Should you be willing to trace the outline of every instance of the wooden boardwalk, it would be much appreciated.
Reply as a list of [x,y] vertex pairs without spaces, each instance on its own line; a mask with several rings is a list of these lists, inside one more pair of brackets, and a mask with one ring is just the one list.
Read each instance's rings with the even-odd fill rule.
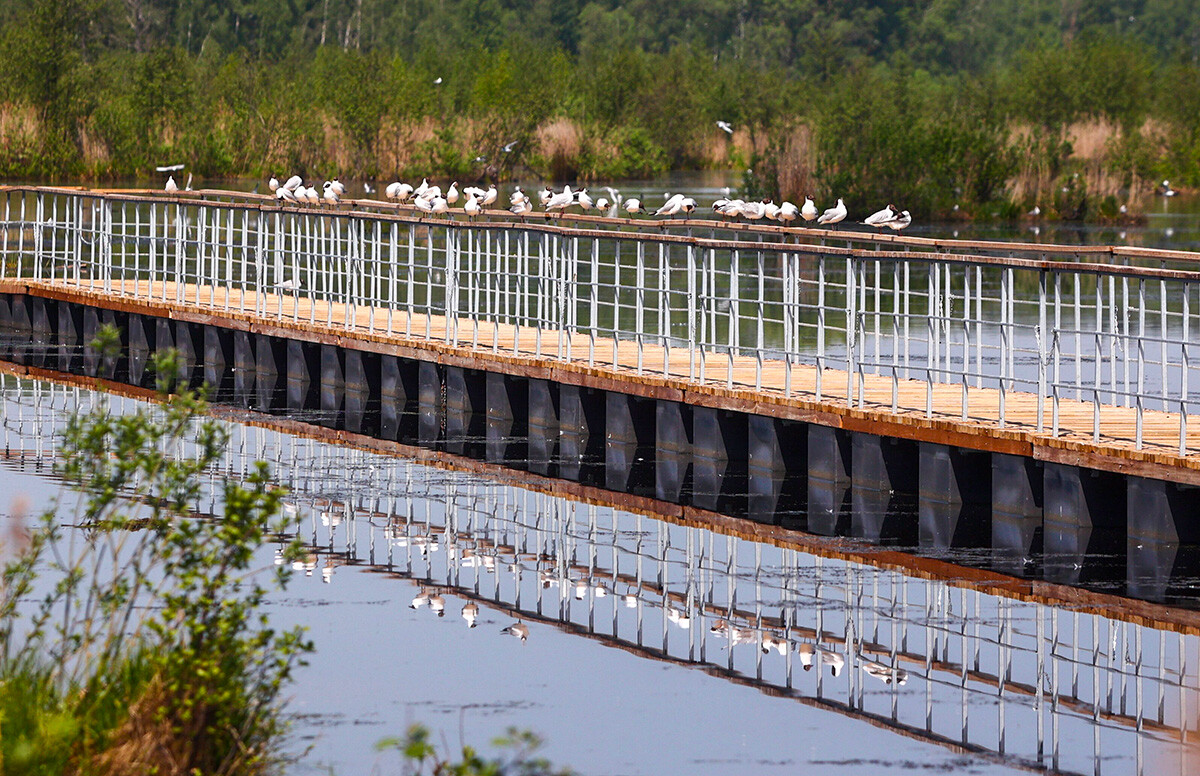
[[[1143,449],[1136,449],[1136,409],[1104,405],[1100,409],[1100,440],[1093,440],[1094,404],[1070,399],[1059,399],[1059,436],[1052,436],[1052,403],[1047,397],[1042,406],[1042,432],[1038,431],[1038,396],[1010,391],[1004,396],[1006,427],[999,426],[1001,395],[995,388],[967,388],[969,414],[963,419],[964,386],[957,383],[936,383],[866,374],[853,407],[846,406],[847,373],[843,370],[767,360],[708,351],[693,355],[687,349],[642,344],[640,370],[638,342],[483,322],[460,318],[450,331],[445,316],[408,315],[404,311],[313,301],[286,293],[255,293],[217,287],[144,281],[113,284],[107,293],[102,281],[46,282],[22,280],[0,280],[0,292],[33,294],[114,309],[429,360],[446,364],[552,380],[648,397],[804,421],[849,430],[1014,455],[1189,484],[1200,484],[1200,455],[1179,456],[1179,414],[1146,410],[1143,416]],[[1187,426],[1187,449],[1200,451],[1200,422]],[[823,400],[816,400],[818,379],[823,389]]]

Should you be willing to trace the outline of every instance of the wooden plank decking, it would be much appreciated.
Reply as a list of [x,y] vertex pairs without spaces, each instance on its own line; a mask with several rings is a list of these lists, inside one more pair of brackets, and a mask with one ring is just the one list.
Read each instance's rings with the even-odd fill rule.
[[[961,384],[934,384],[929,398],[925,381],[901,379],[896,383],[897,409],[893,413],[893,380],[887,376],[865,375],[862,406],[846,406],[846,371],[826,368],[821,376],[823,400],[816,400],[818,368],[807,364],[792,364],[789,393],[787,367],[782,361],[764,361],[760,369],[755,357],[710,353],[694,360],[686,349],[644,344],[639,374],[637,342],[545,331],[459,319],[457,330],[448,332],[445,316],[414,315],[381,309],[315,302],[283,292],[258,294],[231,289],[142,281],[106,293],[101,280],[75,283],[0,280],[0,292],[32,294],[141,313],[418,358],[434,358],[443,363],[585,385],[637,395],[793,419],[864,432],[1010,454],[1191,484],[1200,484],[1200,455],[1179,456],[1179,414],[1146,410],[1143,421],[1143,450],[1135,447],[1136,411],[1131,407],[1101,406],[1101,440],[1093,441],[1093,404],[1064,398],[1059,403],[1059,437],[1051,436],[1051,401],[1043,402],[1043,432],[1038,433],[1038,396],[1009,391],[1005,398],[1006,428],[998,426],[1000,391],[986,388],[968,388],[968,416],[963,420]],[[1200,451],[1200,422],[1188,423],[1187,449]],[[931,398],[932,414],[926,417],[926,400]]]

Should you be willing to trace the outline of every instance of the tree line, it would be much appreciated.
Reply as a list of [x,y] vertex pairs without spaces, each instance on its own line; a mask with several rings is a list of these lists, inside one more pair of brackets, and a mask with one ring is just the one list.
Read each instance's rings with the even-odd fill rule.
[[[378,179],[409,175],[501,180],[529,172],[555,179],[604,179],[650,175],[669,169],[713,167],[747,170],[746,193],[778,197],[845,195],[849,201],[896,200],[920,216],[1009,217],[1033,205],[1066,218],[1119,217],[1121,204],[1133,205],[1164,177],[1177,188],[1200,185],[1200,19],[1183,0],[1101,3],[1082,0],[925,0],[916,3],[809,0],[726,4],[524,0],[11,0],[0,7],[0,177],[143,177],[156,165],[183,161],[203,177],[263,175],[274,171]],[[732,136],[717,128],[717,120],[733,124]]]

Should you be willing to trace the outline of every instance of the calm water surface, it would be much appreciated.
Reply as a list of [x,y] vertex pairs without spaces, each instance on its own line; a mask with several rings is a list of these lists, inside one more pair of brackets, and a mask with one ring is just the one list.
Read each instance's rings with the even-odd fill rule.
[[[1074,610],[1015,600],[943,580],[737,537],[703,526],[685,526],[607,506],[568,500],[499,471],[487,475],[346,447],[257,425],[230,423],[231,449],[196,510],[219,513],[214,487],[225,477],[242,477],[254,459],[268,459],[278,481],[292,490],[288,510],[295,531],[311,549],[288,592],[271,600],[276,623],[307,626],[318,650],[293,689],[301,773],[401,773],[400,764],[373,751],[375,742],[419,720],[447,745],[483,744],[510,726],[532,729],[547,738],[546,756],[586,773],[1004,773],[1045,768],[1075,773],[1190,773],[1180,734],[1200,724],[1200,640],[1193,635],[1123,621],[1086,604]],[[59,488],[52,474],[55,434],[67,412],[96,400],[87,390],[0,375],[5,458],[0,466],[0,515],[9,520],[13,498],[44,506]],[[500,632],[520,618],[530,629],[526,642]],[[468,603],[479,606],[474,628],[462,616]],[[133,400],[113,398],[114,407],[133,408]],[[276,562],[268,547],[260,563]]]

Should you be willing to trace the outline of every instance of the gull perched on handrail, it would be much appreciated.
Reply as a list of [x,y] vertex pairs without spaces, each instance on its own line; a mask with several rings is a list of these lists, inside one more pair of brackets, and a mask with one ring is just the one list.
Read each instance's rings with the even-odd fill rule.
[[817,220],[817,224],[835,224],[844,220],[847,215],[847,210],[842,198],[838,198],[836,207],[827,209]]
[[893,204],[888,204],[886,207],[868,216],[863,222],[864,225],[877,227],[881,227],[898,216],[900,213]]

